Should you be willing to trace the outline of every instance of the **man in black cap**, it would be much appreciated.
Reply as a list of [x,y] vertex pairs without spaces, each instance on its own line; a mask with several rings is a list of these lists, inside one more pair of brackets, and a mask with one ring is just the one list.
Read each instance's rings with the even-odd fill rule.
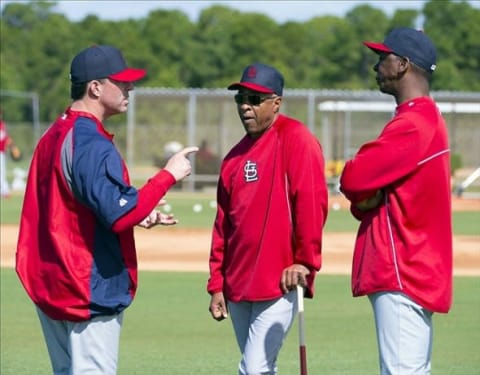
[[374,68],[378,85],[382,92],[394,96],[397,105],[394,116],[384,128],[378,138],[362,146],[353,159],[346,163],[340,181],[341,190],[351,202],[351,212],[361,222],[355,246],[352,271],[352,290],[354,296],[368,296],[373,307],[380,358],[381,374],[429,374],[431,369],[432,333],[432,316],[433,312],[448,313],[452,299],[452,237],[449,144],[446,124],[434,101],[429,95],[430,82],[436,66],[436,54],[434,45],[424,32],[409,28],[396,28],[389,33],[383,43],[364,42],[366,46],[378,54],[379,59]]
[[107,132],[102,123],[109,117],[127,111],[129,92],[134,89],[134,82],[144,77],[146,71],[128,67],[120,51],[112,46],[105,45],[89,47],[81,52],[72,60],[70,74],[72,103],[40,139],[32,158],[24,200],[18,241],[16,270],[26,291],[36,305],[52,365],[54,374],[116,374],[119,340],[124,310],[133,302],[137,286],[137,265],[133,229],[137,224],[148,229],[158,224],[169,225],[177,223],[174,217],[157,211],[156,207],[170,187],[190,173],[191,167],[186,156],[198,148],[186,148],[170,158],[165,166],[138,190],[130,184],[127,168],[113,141],[113,135]]
[[283,76],[273,67],[259,63],[246,66],[240,82],[231,84],[227,89],[239,91],[234,97],[238,113],[246,134],[227,155],[222,163],[217,194],[217,214],[213,231],[210,258],[210,278],[206,287],[211,296],[209,309],[213,318],[220,321],[226,318],[229,311],[242,357],[239,366],[239,374],[277,374],[277,356],[295,317],[297,296],[295,290],[298,284],[304,286],[306,297],[313,298],[314,279],[321,266],[322,231],[327,215],[327,187],[325,179],[323,154],[319,142],[304,124],[280,113],[284,82]]

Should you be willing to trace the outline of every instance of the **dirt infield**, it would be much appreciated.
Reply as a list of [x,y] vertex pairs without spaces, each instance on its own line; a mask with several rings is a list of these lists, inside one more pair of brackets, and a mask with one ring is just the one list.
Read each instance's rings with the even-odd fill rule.
[[[136,240],[138,252],[139,270],[186,271],[208,271],[208,257],[210,241],[210,230],[190,230],[177,227],[157,227],[150,230],[136,228]],[[355,238],[355,233],[325,233],[324,240],[322,273],[335,274],[346,274],[350,273],[352,250]],[[463,275],[480,276],[480,234],[475,236],[454,236],[454,275]],[[14,225],[2,225],[0,234],[1,252],[1,267],[13,267],[16,242],[18,234],[18,227]],[[480,200],[454,199],[453,204],[453,210],[480,210]],[[330,199],[330,205],[336,204],[342,209],[347,209],[349,204],[340,197]]]

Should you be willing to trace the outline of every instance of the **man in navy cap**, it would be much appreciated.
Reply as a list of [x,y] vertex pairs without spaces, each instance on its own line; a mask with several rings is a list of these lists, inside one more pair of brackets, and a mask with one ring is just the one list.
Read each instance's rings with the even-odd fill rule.
[[241,354],[238,374],[277,374],[277,356],[295,317],[297,296],[295,290],[298,284],[304,287],[306,297],[313,297],[315,276],[321,265],[322,233],[327,214],[327,187],[325,179],[323,154],[319,142],[303,123],[280,113],[284,82],[283,76],[273,67],[258,62],[246,67],[239,82],[231,84],[228,89],[238,91],[234,97],[238,113],[246,134],[227,155],[222,163],[217,194],[217,213],[213,230],[210,258],[210,276],[207,289],[211,296],[209,309],[213,318],[219,321],[230,315]]
[[373,308],[380,358],[381,374],[429,374],[431,370],[432,332],[432,316],[433,312],[448,313],[452,300],[452,230],[451,215],[450,154],[446,124],[434,101],[429,95],[430,82],[436,67],[436,54],[434,45],[424,32],[409,28],[395,28],[388,34],[383,43],[365,42],[364,44],[378,55],[378,61],[374,68],[378,85],[382,92],[394,96],[397,105],[394,116],[386,125],[378,138],[363,145],[351,161],[346,162],[340,181],[341,190],[351,202],[351,212],[361,222],[355,246],[352,271],[352,290],[354,296],[368,295]]
[[113,115],[126,112],[128,106],[129,92],[134,89],[134,82],[144,77],[146,71],[128,67],[120,51],[112,46],[104,45],[90,47],[82,51],[72,60],[70,74],[72,104],[43,135],[35,149],[30,168],[22,212],[16,258],[16,270],[26,291],[37,307],[54,374],[116,374],[119,340],[124,311],[133,301],[137,287],[137,264],[133,230],[136,224],[148,229],[158,224],[171,225],[176,223],[175,217],[158,212],[155,208],[170,187],[190,173],[191,167],[186,155],[198,149],[194,147],[187,148],[172,156],[164,167],[139,189],[130,184],[127,168],[113,141],[113,136],[103,127],[103,122]]

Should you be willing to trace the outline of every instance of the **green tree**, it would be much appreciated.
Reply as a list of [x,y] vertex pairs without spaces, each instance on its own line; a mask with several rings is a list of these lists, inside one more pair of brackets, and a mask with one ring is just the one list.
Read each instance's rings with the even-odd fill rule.
[[240,73],[245,66],[253,62],[261,62],[275,66],[280,70],[285,70],[284,57],[287,46],[284,45],[280,37],[280,27],[274,20],[267,16],[259,13],[243,13],[237,19],[233,20],[231,27],[232,39],[230,47],[234,56],[232,64],[237,73],[235,79],[238,79]]
[[[106,21],[94,15],[89,15],[79,22],[72,22],[57,10],[57,1],[35,1],[7,4],[2,9],[0,24],[0,83],[2,90],[37,92],[40,96],[41,120],[49,122],[69,104],[69,70],[71,59],[78,51],[94,44],[112,44],[121,49],[130,65],[147,69],[147,77],[138,84],[144,86],[221,88],[238,79],[244,66],[252,62],[259,61],[274,65],[285,74],[287,88],[377,89],[371,70],[378,58],[361,44],[366,40],[381,41],[394,26],[420,26],[434,42],[438,51],[438,67],[434,77],[432,90],[480,91],[480,9],[465,1],[441,0],[429,0],[420,12],[409,9],[398,10],[390,17],[371,5],[359,5],[342,17],[327,16],[313,18],[305,22],[290,22],[279,24],[265,14],[241,12],[224,5],[215,5],[203,10],[197,22],[191,22],[185,14],[179,11],[154,10],[143,19],[136,20]],[[32,116],[30,102],[2,98],[2,105],[11,120],[31,121]],[[124,121],[120,115],[111,121]]]
[[319,42],[312,37],[313,36],[307,24],[296,22],[288,22],[281,26],[279,34],[283,45],[285,46],[283,59],[283,65],[287,67],[284,71],[287,87],[310,88],[316,87],[319,83],[319,78],[316,74],[317,69],[311,69],[312,65],[315,61],[318,53],[318,46]]
[[[68,72],[64,68],[62,64],[64,58],[69,55],[70,25],[65,16],[52,12],[56,3],[39,1],[25,4],[8,4],[3,10],[1,24],[2,65],[1,70],[2,88],[8,89],[37,92],[42,100],[50,104],[41,106],[42,115],[48,117],[56,110],[58,91],[64,91],[64,82],[68,77]],[[31,108],[30,103],[25,103],[23,111],[25,118],[31,118]],[[64,39],[64,43],[58,42]]]
[[[342,40],[336,36],[346,35],[351,31],[346,21],[337,17],[328,16],[313,18],[304,25],[306,32],[302,52],[295,51],[300,57],[309,56],[304,67],[300,67],[304,72],[303,74],[306,79],[304,87],[317,88],[336,88],[337,79],[345,80],[352,74],[343,70],[343,61],[339,65],[331,55],[338,53],[338,49],[343,49]],[[289,69],[295,66],[304,65],[303,59],[296,59],[293,54]],[[300,48],[303,44],[299,42]]]
[[191,60],[187,62],[191,72],[189,83],[191,87],[222,87],[225,83],[225,77],[232,78],[238,73],[232,67],[232,63],[236,57],[231,47],[233,37],[231,31],[232,25],[240,15],[239,11],[223,6],[216,5],[203,10],[197,23],[193,37],[194,43],[192,47],[190,58]]
[[420,17],[420,12],[416,10],[410,9],[400,9],[395,11],[389,23],[389,29],[393,29],[395,27],[408,27],[415,28],[418,21]]
[[[361,5],[354,8],[346,14],[346,19],[352,30],[344,36],[345,42],[350,46],[350,50],[345,52],[344,60],[342,64],[344,69],[352,74],[350,80],[344,83],[344,88],[363,88],[368,87],[372,88],[373,80],[372,81],[371,67],[376,61],[376,56],[363,46],[363,42],[367,40],[383,40],[385,36],[389,23],[388,18],[384,12],[369,5]],[[343,57],[334,58],[338,61]]]
[[480,90],[480,9],[474,8],[466,1],[458,2],[447,0],[440,2],[431,0],[424,7],[423,11],[425,18],[424,28],[426,33],[436,44],[438,55],[438,66],[433,84],[433,90]]
[[191,41],[193,37],[194,26],[185,14],[179,11],[175,11],[155,10],[149,14],[142,26],[142,30],[140,38],[148,44],[149,54],[148,68],[151,73],[146,83],[150,86],[157,87],[184,87],[189,78],[189,73],[185,66],[185,55],[189,53]]

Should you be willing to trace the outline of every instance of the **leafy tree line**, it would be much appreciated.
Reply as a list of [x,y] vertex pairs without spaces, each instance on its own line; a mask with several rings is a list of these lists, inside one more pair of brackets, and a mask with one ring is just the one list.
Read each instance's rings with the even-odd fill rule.
[[[140,84],[146,87],[173,87],[218,88],[238,79],[244,66],[254,61],[261,61],[275,66],[284,73],[287,88],[340,89],[377,89],[371,70],[376,61],[376,56],[361,44],[365,40],[381,41],[391,28],[397,26],[415,27],[420,21],[425,31],[434,41],[438,50],[438,65],[433,84],[433,90],[464,91],[480,91],[480,10],[465,1],[431,0],[419,11],[411,9],[397,10],[390,18],[381,10],[369,5],[358,5],[343,17],[329,16],[315,17],[305,22],[288,22],[280,24],[265,14],[243,12],[221,5],[215,5],[203,10],[197,22],[193,22],[181,11],[160,9],[152,11],[144,18],[115,21],[105,21],[91,14],[78,22],[72,22],[63,14],[56,11],[56,1],[32,1],[28,3],[9,3],[2,9],[0,41],[0,83],[2,90],[37,92],[40,96],[42,121],[50,121],[69,104],[69,68],[72,57],[80,50],[94,44],[111,44],[121,48],[130,66],[146,68],[149,74]],[[2,97],[2,105],[10,120],[21,121],[32,118],[30,104]]]

